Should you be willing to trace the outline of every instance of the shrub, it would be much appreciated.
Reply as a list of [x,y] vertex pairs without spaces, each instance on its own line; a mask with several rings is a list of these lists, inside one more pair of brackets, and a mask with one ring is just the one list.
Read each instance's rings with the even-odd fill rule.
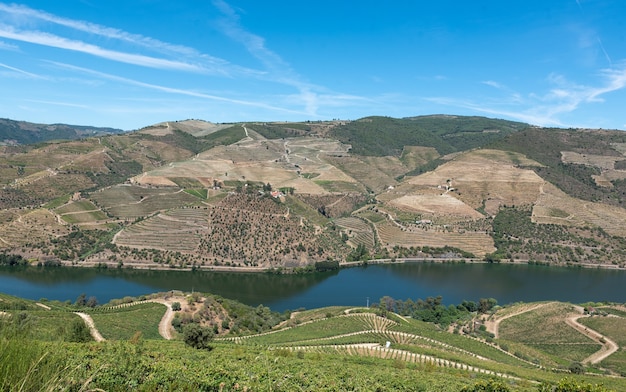
[[179,311],[181,310],[181,306],[180,302],[173,302],[172,305],[172,310],[175,311]]
[[210,350],[213,348],[210,344],[214,336],[214,333],[212,328],[202,326],[196,323],[191,323],[183,326],[183,339],[186,344],[194,348],[199,349],[205,349]]
[[574,362],[569,365],[568,369],[571,373],[576,374],[583,374],[585,371],[584,366],[580,363],[578,362]]
[[460,392],[509,392],[510,388],[505,384],[501,381],[491,379],[487,381],[480,381],[470,387],[464,387]]

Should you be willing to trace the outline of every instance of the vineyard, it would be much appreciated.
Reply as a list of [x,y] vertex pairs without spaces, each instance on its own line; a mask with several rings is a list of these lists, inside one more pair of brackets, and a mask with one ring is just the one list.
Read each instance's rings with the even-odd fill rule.
[[[538,384],[554,385],[564,378],[585,385],[603,384],[609,389],[593,389],[604,392],[624,390],[626,383],[618,374],[626,372],[620,352],[613,354],[599,364],[582,367],[583,372],[572,373],[568,368],[582,357],[599,350],[583,333],[569,327],[564,321],[573,316],[582,317],[578,307],[564,303],[517,304],[496,309],[485,317],[501,320],[499,339],[478,333],[453,333],[434,324],[390,313],[382,317],[380,307],[364,308],[335,307],[307,310],[280,316],[264,307],[253,308],[225,299],[197,293],[187,294],[167,292],[136,299],[129,297],[104,306],[86,307],[77,300],[75,304],[45,301],[38,303],[0,294],[0,337],[5,337],[15,319],[28,324],[30,344],[18,352],[9,342],[22,342],[22,335],[14,335],[13,339],[0,339],[3,351],[18,361],[37,361],[47,349],[47,360],[39,365],[39,373],[56,372],[57,364],[66,371],[48,378],[67,384],[78,380],[82,384],[114,391],[130,387],[140,390],[153,390],[156,385],[231,390],[246,388],[263,389],[271,385],[273,389],[323,388],[331,384],[342,390],[348,388],[366,389],[375,383],[385,390],[412,390],[429,386],[439,391],[459,391],[462,387],[482,382],[499,383],[500,391],[521,392],[537,391]],[[209,350],[198,350],[183,344],[184,334],[164,335],[166,329],[173,331],[176,326],[200,321],[215,333]],[[611,317],[594,316],[583,319],[589,329],[594,328],[624,345],[622,307],[611,308],[599,306],[615,313]],[[42,380],[29,375],[27,366],[22,369],[14,368],[4,382],[20,382],[32,389]],[[265,332],[256,333],[234,326],[254,325]],[[89,342],[89,333],[105,338],[99,342]],[[0,354],[0,372],[8,362]],[[358,372],[359,378],[344,377]],[[250,371],[263,377],[250,376]],[[80,312],[82,319],[72,312]]]

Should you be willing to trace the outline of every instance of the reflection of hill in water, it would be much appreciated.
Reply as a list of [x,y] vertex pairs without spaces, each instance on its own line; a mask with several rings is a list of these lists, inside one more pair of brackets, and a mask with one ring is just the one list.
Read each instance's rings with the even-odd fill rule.
[[465,299],[474,300],[484,297],[495,297],[501,305],[519,301],[526,302],[548,300],[557,300],[575,302],[598,301],[608,300],[621,302],[626,299],[623,287],[626,287],[626,271],[620,270],[597,269],[501,264],[448,264],[426,263],[408,263],[395,265],[379,266],[397,278],[413,282],[429,292],[428,296],[443,295],[445,303],[457,303]]
[[[176,290],[206,292],[237,300],[247,304],[271,303],[284,298],[294,296],[305,291],[339,272],[296,275],[278,275],[262,273],[238,273],[195,271],[169,271],[118,269],[56,268],[18,268],[2,267],[0,271],[0,277],[11,277],[39,287],[44,290],[61,287],[62,297],[57,299],[73,299],[82,293],[96,296],[102,304],[110,299],[123,297],[137,292],[146,294],[153,292]],[[48,299],[56,299],[50,295]]]
[[250,305],[263,304],[279,310],[302,307],[311,308],[340,304],[349,306],[365,304],[368,297],[373,303],[386,295],[399,299],[414,299],[442,295],[445,304],[455,304],[461,301],[492,297],[502,304],[520,301],[526,302],[552,300],[579,303],[590,301],[626,302],[626,270],[587,269],[501,264],[459,264],[408,263],[391,265],[373,265],[363,268],[351,268],[332,273],[297,275],[285,275],[168,270],[164,271],[70,268],[0,268],[0,292],[37,300],[43,298],[74,301],[78,295],[96,296],[102,304],[111,299],[174,290],[206,292],[237,300]]

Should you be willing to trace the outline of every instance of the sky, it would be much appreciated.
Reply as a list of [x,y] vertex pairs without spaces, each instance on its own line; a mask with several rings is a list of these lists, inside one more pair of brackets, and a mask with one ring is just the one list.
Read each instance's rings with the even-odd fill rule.
[[486,0],[482,1],[422,0],[355,1],[211,0],[33,0],[14,3],[0,2],[0,117],[42,123],[62,123],[113,127],[130,130],[165,121],[200,119],[213,122],[351,120],[373,115],[400,117],[434,114],[475,115],[513,120],[546,127],[626,129],[626,0]]

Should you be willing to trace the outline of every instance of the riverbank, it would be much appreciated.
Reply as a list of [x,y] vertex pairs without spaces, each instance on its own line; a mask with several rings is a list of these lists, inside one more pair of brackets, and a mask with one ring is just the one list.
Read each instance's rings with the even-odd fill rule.
[[[370,265],[393,264],[418,263],[455,264],[491,264],[514,265],[536,265],[563,268],[575,268],[621,270],[626,270],[626,267],[612,264],[574,263],[561,264],[537,262],[530,260],[525,260],[503,261],[497,263],[489,262],[483,259],[475,258],[400,258],[374,259],[362,261],[348,262],[339,262],[339,269],[367,266]],[[117,268],[162,271],[204,271],[244,273],[263,273],[286,274],[302,273],[302,269],[285,267],[275,268],[244,266],[214,266],[200,265],[185,267],[172,267],[161,264],[151,264],[143,262],[126,262],[122,264],[90,261],[81,263],[67,262],[61,262],[61,266],[68,267],[91,268]]]

